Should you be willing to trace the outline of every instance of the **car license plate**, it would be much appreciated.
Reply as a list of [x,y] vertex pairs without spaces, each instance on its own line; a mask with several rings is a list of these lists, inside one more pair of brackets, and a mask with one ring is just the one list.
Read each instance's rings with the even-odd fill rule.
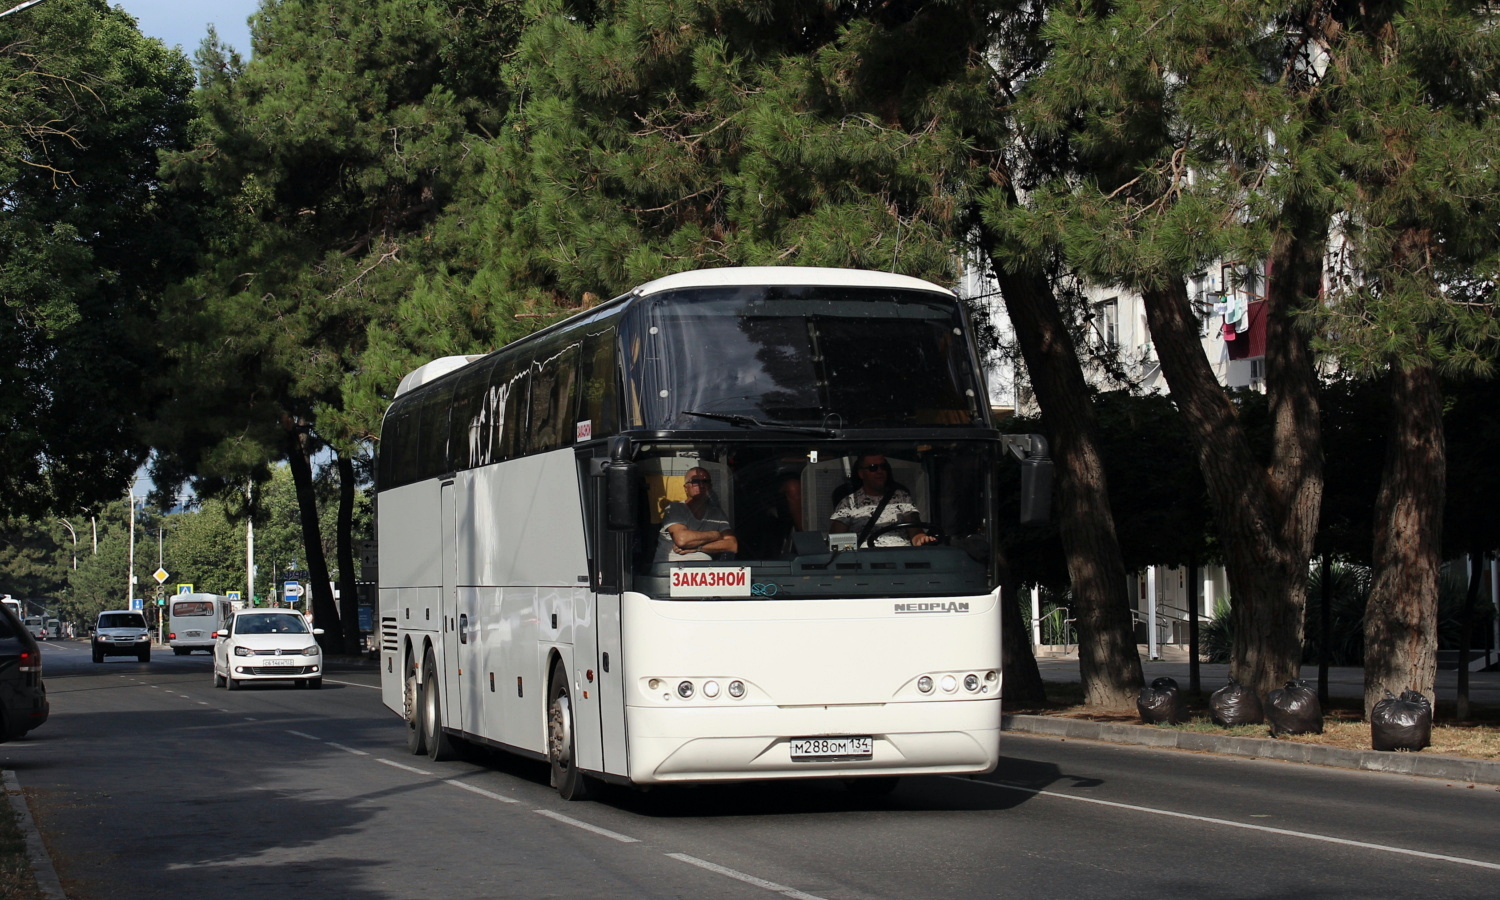
[[790,752],[793,760],[817,760],[867,758],[873,755],[873,739],[869,736],[838,736],[836,737],[819,737],[795,738],[790,740]]
[[184,636],[191,638],[197,638],[202,637],[203,633],[200,631],[187,631]]
[[295,665],[294,660],[287,658],[268,658],[266,659],[258,660],[258,664],[263,666],[278,667],[287,667]]

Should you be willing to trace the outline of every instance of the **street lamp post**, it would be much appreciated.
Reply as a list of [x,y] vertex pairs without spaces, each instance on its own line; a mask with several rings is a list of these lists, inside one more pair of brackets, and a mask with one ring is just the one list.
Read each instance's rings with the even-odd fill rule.
[[76,572],[77,566],[77,538],[76,533],[72,525],[65,518],[56,520],[65,527],[69,532],[72,539],[73,548],[72,559],[72,567]]

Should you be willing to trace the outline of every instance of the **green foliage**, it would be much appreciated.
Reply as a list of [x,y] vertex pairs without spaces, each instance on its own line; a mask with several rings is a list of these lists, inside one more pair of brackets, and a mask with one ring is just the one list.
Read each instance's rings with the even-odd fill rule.
[[6,313],[0,320],[0,343],[8,349],[0,370],[0,486],[11,512],[68,512],[118,493],[146,453],[133,427],[148,403],[143,376],[154,364],[150,326],[162,287],[184,269],[192,223],[190,210],[158,202],[157,153],[181,148],[186,129],[192,74],[183,55],[139,34],[128,15],[100,0],[53,0],[0,20],[0,297]]

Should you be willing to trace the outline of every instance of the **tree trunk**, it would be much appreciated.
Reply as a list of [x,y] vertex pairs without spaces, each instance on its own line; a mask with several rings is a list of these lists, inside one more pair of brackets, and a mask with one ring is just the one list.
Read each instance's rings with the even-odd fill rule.
[[336,541],[339,575],[339,617],[342,627],[345,652],[354,653],[360,648],[359,601],[353,546],[352,522],[356,495],[355,472],[352,458],[340,453],[337,457],[340,486],[340,499],[338,512]]
[[1396,363],[1389,374],[1390,408],[1386,457],[1375,509],[1374,577],[1365,620],[1365,710],[1367,717],[1386,691],[1418,690],[1435,702],[1437,606],[1445,484],[1446,446],[1443,432],[1441,387],[1436,372],[1428,363],[1405,368]]
[[1322,489],[1322,465],[1314,370],[1305,337],[1288,320],[1293,298],[1276,299],[1299,288],[1296,265],[1282,279],[1270,285],[1267,302],[1267,375],[1274,432],[1273,462],[1269,472],[1258,463],[1232,403],[1219,382],[1202,347],[1198,324],[1181,279],[1143,293],[1151,335],[1172,396],[1193,435],[1201,469],[1213,503],[1226,560],[1235,639],[1229,676],[1263,695],[1300,674],[1303,619],[1308,569]]
[[1057,468],[1057,517],[1071,580],[1079,639],[1080,673],[1086,704],[1113,709],[1133,709],[1144,680],[1131,622],[1125,570],[1115,530],[1088,387],[1075,348],[1050,287],[1042,276],[1009,271],[994,258],[992,238],[986,233],[981,237],[1015,332],[1039,404]]
[[1020,602],[1021,591],[1003,550],[997,547],[1002,610],[1002,695],[1007,703],[1014,706],[1031,707],[1038,706],[1046,702],[1045,691],[1029,635],[1030,631],[1021,612]]
[[283,416],[283,425],[289,437],[288,457],[298,503],[306,559],[314,627],[324,629],[324,634],[319,636],[318,642],[325,652],[342,653],[343,649],[337,609],[333,599],[327,563],[322,544],[312,472],[307,446],[308,437],[305,428],[289,416]]

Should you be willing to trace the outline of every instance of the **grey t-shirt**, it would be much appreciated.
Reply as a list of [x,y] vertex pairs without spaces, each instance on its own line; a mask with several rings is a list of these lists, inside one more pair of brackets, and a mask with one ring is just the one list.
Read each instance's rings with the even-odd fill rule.
[[665,510],[659,533],[660,538],[656,558],[657,563],[673,561],[708,560],[713,558],[710,554],[699,552],[677,554],[673,552],[674,543],[668,529],[671,525],[680,524],[693,531],[730,531],[731,527],[728,517],[712,500],[705,506],[703,516],[696,518],[685,502],[673,501]]

